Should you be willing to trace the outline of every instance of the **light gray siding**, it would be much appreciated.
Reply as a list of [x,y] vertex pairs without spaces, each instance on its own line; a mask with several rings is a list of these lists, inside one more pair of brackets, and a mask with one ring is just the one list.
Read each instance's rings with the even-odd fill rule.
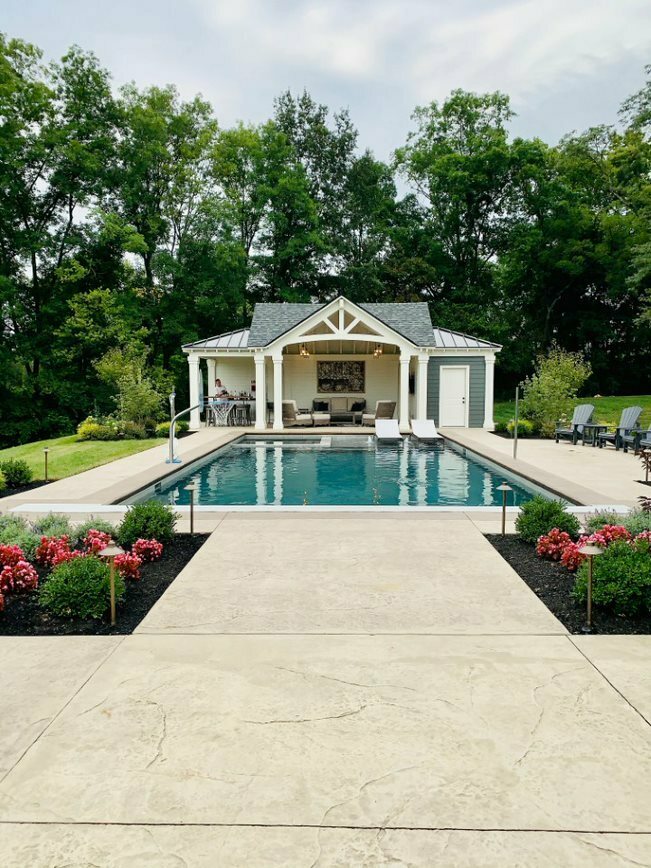
[[467,365],[469,369],[469,408],[468,415],[469,427],[482,427],[484,422],[485,376],[485,363],[483,357],[469,356],[455,356],[451,355],[443,357],[430,357],[428,367],[428,386],[427,417],[434,420],[435,424],[439,425],[439,399],[440,367],[447,365]]

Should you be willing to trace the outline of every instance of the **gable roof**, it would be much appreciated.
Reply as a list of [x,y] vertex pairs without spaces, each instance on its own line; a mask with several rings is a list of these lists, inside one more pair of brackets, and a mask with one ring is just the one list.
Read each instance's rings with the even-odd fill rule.
[[[361,303],[357,306],[371,315],[417,346],[433,346],[433,331],[428,306],[425,302],[415,303]],[[248,347],[261,347],[267,345],[296,326],[326,305],[322,304],[280,303],[260,303],[255,306],[248,342]]]

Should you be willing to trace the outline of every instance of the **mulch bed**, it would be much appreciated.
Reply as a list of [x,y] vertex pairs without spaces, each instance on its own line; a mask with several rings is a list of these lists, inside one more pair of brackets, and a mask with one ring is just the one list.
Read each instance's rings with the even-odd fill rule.
[[45,482],[45,480],[31,481],[30,483],[12,488],[7,487],[0,489],[0,497],[8,497],[32,490],[43,486],[55,480],[50,480],[49,482]]
[[[574,576],[558,563],[537,557],[534,546],[524,542],[518,536],[510,535],[486,534],[487,539],[547,607],[571,633],[580,634],[586,622],[586,608],[584,603],[577,602],[573,596]],[[593,606],[593,632],[604,634],[651,634],[651,615],[634,617],[601,610]]]
[[[208,538],[208,534],[177,534],[173,542],[168,544],[160,561],[144,564],[141,568],[142,578],[138,581],[126,580],[126,593],[124,599],[117,607],[117,624],[112,628],[108,616],[102,621],[91,619],[63,619],[45,612],[38,604],[38,591],[5,596],[5,610],[0,615],[0,635],[28,636],[39,635],[95,635],[128,634],[132,632],[185,566]],[[38,570],[43,583],[47,581],[46,575]]]

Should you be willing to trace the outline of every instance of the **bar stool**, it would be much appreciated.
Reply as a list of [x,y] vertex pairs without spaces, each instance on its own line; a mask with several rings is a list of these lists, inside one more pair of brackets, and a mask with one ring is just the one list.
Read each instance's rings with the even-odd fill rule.
[[249,426],[251,422],[250,404],[246,403],[245,403],[235,405],[233,416],[235,425],[240,426]]

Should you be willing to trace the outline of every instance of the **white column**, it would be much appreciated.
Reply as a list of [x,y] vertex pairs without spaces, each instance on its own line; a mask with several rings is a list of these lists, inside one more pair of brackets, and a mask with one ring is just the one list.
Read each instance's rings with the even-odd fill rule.
[[399,427],[401,432],[408,433],[410,429],[409,420],[409,378],[410,354],[401,352],[400,359],[399,403]]
[[273,357],[274,380],[274,413],[273,430],[282,430],[283,426],[282,413],[283,387],[283,359],[282,354]]
[[212,399],[215,395],[216,364],[215,358],[206,358],[207,372],[207,396]]
[[255,397],[256,406],[255,417],[255,430],[265,430],[267,426],[266,421],[267,417],[266,400],[266,389],[265,358],[263,354],[256,354],[254,358],[255,364],[255,378],[256,388]]
[[495,427],[493,416],[494,402],[494,378],[495,356],[485,356],[485,395],[484,418],[483,428],[492,432]]
[[190,430],[197,431],[200,427],[200,410],[198,407],[200,391],[199,385],[200,369],[200,359],[198,355],[191,353],[188,355],[189,375],[189,384],[190,406],[194,408],[190,414]]
[[416,418],[420,421],[426,420],[427,416],[428,373],[428,367],[429,357],[425,354],[420,354],[418,358],[416,378],[416,396],[417,400],[416,407]]

